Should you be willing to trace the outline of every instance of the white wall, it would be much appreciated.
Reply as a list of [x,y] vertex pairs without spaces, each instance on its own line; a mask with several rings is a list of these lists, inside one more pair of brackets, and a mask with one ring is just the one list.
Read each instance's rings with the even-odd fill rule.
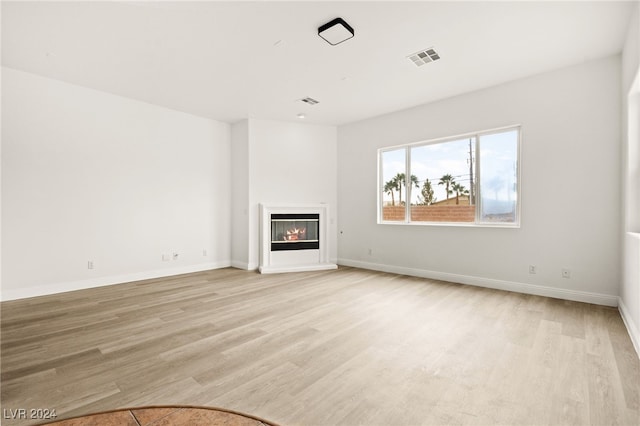
[[[619,279],[620,233],[620,58],[616,56],[506,84],[356,123],[338,127],[338,173],[339,263],[552,296],[616,306]],[[495,128],[515,124],[522,124],[521,200],[522,204],[521,229],[440,226],[378,225],[376,221],[377,148]],[[561,277],[561,268],[571,268],[573,277],[566,279]],[[528,273],[529,264],[539,267],[536,276]]]
[[624,226],[621,230],[623,237],[623,247],[622,266],[623,274],[620,290],[620,311],[633,341],[637,352],[640,353],[640,5],[636,5],[630,20],[629,27],[622,55],[622,124],[623,134],[622,165],[622,179],[624,192],[622,222]]
[[[240,246],[237,258],[234,250],[234,263],[239,265],[247,258],[247,269],[254,269],[258,267],[259,257],[259,203],[296,204],[325,203],[329,205],[329,222],[328,237],[330,261],[334,262],[337,257],[336,227],[337,179],[336,161],[337,147],[337,127],[256,119],[248,119],[247,124],[247,133],[248,149],[233,147],[233,155],[248,155],[248,163],[242,158],[233,158],[233,164],[248,164],[249,176],[248,183],[248,216],[244,216],[240,207],[233,213],[234,221],[239,217],[248,233],[248,245],[244,254],[240,252],[245,248]],[[239,139],[232,142],[242,144],[242,130],[238,128]],[[233,127],[236,135],[235,126],[245,126],[240,123]],[[234,231],[234,246],[236,243],[236,235]]]
[[[2,69],[2,300],[56,292],[229,265],[230,260],[230,146],[229,125],[10,69]],[[179,259],[163,262],[161,255],[179,252]],[[87,269],[88,260],[94,261],[95,269]]]
[[231,196],[232,200],[231,217],[231,228],[232,232],[231,251],[231,259],[232,266],[242,269],[249,269],[249,231],[248,227],[249,195],[249,143],[248,120],[243,120],[231,125]]

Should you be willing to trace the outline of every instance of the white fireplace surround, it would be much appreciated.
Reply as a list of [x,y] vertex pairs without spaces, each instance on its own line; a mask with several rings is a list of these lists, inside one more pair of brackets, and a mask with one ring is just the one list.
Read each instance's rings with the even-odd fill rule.
[[[327,236],[328,220],[328,204],[300,204],[288,205],[260,204],[260,248],[259,269],[260,273],[275,273],[305,271],[337,269],[337,265],[329,262],[329,246]],[[319,214],[319,249],[271,251],[271,220],[272,214]]]

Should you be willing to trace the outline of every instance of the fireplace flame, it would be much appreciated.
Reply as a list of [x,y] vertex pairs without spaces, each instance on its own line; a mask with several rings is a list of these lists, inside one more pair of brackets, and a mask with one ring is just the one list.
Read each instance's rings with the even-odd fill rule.
[[287,241],[294,241],[304,239],[304,237],[306,233],[306,228],[303,227],[301,228],[294,227],[286,231],[286,235],[284,236],[284,240]]

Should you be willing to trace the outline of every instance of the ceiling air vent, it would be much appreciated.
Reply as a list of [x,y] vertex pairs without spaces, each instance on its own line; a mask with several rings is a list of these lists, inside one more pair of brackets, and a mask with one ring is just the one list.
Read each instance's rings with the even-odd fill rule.
[[301,101],[306,103],[310,105],[315,105],[319,103],[320,102],[312,98],[308,97],[305,98],[302,98]]
[[419,67],[427,63],[435,61],[440,59],[439,55],[433,48],[429,48],[424,50],[420,51],[408,56],[408,57],[415,65]]

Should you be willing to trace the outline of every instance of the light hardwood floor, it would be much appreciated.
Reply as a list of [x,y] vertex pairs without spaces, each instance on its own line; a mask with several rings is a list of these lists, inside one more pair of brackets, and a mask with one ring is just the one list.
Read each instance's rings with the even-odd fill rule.
[[[617,309],[350,268],[333,271],[264,275],[231,268],[1,303],[2,408],[6,409],[56,408],[58,419],[117,408],[179,404],[221,407],[251,414],[285,425],[373,425],[466,424],[475,425],[640,424],[640,365]],[[3,426],[36,423],[3,419]]]

